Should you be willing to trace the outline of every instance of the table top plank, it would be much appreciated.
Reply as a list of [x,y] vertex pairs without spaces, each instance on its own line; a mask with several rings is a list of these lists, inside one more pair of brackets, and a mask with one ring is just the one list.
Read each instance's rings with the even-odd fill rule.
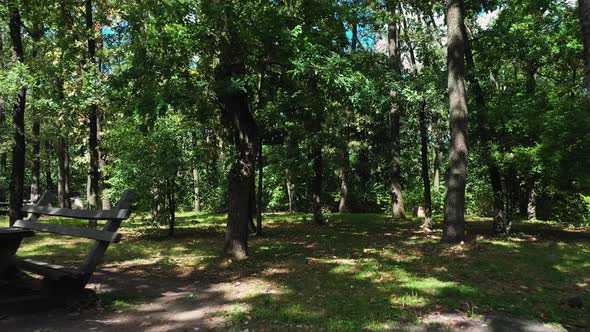
[[30,237],[34,236],[34,232],[29,230],[25,230],[16,228],[0,228],[0,239],[13,238],[17,238]]

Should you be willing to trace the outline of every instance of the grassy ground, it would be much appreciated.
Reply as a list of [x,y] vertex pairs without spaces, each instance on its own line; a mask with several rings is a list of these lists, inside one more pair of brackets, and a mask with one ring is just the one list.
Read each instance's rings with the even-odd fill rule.
[[[179,214],[176,237],[167,239],[165,229],[148,228],[139,220],[127,222],[122,230],[126,235],[121,243],[110,247],[106,259],[107,263],[117,265],[140,265],[147,270],[177,278],[195,279],[205,275],[223,282],[254,278],[274,287],[270,292],[264,287],[253,289],[231,307],[215,314],[223,316],[235,327],[278,329],[383,330],[399,322],[414,322],[425,315],[438,312],[461,312],[473,317],[488,313],[497,313],[526,318],[534,318],[549,323],[582,328],[590,326],[590,234],[585,230],[566,230],[554,225],[517,223],[513,236],[502,238],[489,236],[490,222],[472,218],[467,227],[470,237],[466,244],[451,247],[439,244],[441,232],[425,233],[420,230],[418,220],[392,223],[383,215],[335,215],[331,223],[323,227],[314,226],[307,215],[268,215],[265,219],[265,236],[250,240],[251,259],[243,262],[232,262],[220,257],[224,231],[224,216],[207,214]],[[21,248],[20,255],[57,263],[71,264],[82,260],[90,243],[86,241],[38,233]],[[144,302],[141,296],[132,291],[124,295],[104,294],[105,301],[114,307],[131,308]],[[583,308],[570,302],[583,302]]]

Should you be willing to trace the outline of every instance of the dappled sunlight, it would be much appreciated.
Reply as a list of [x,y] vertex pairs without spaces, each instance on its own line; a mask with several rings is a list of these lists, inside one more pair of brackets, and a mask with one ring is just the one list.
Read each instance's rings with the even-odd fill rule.
[[[276,221],[266,216],[265,237],[251,237],[250,244],[251,259],[240,262],[221,258],[219,249],[223,242],[222,222],[213,230],[198,220],[200,215],[179,222],[179,237],[169,238],[159,235],[132,235],[110,248],[104,265],[92,282],[92,289],[115,310],[106,314],[103,324],[94,322],[92,326],[141,326],[141,330],[162,331],[168,328],[219,328],[289,330],[313,329],[354,330],[380,330],[387,326],[394,328],[400,324],[426,324],[433,313],[458,312],[462,318],[456,324],[492,312],[509,312],[517,316],[532,317],[545,321],[581,323],[580,309],[567,307],[564,301],[579,294],[588,300],[590,250],[585,242],[530,240],[520,235],[507,238],[495,238],[482,233],[462,245],[449,246],[438,244],[439,234],[419,231],[420,220],[392,224],[386,216],[372,215],[365,218],[361,215],[339,216],[340,220],[331,227],[318,228],[303,217],[280,214]],[[51,239],[43,237],[28,248],[27,254],[50,258],[53,245],[76,249],[84,243],[62,239],[50,245]],[[125,233],[137,233],[136,229],[122,228]],[[455,324],[455,318],[447,317],[449,324]]]

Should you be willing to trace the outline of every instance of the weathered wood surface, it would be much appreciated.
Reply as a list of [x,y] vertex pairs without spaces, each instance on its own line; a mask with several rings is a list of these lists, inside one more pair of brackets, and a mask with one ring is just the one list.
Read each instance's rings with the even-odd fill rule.
[[80,210],[42,206],[27,205],[22,208],[22,212],[35,213],[43,215],[57,216],[77,219],[92,220],[127,219],[131,212],[129,209],[95,210]]
[[59,265],[36,261],[31,259],[15,258],[15,265],[20,269],[44,276],[50,279],[55,280],[59,280],[64,278],[68,278],[77,279],[81,277],[83,273],[78,270]]
[[[103,257],[110,243],[106,241],[98,241],[91,250],[85,261],[80,269],[89,276],[95,271],[97,266],[101,263]],[[136,194],[130,191],[124,193],[115,207],[117,209],[131,209],[132,205],[137,199]],[[117,231],[121,223],[121,219],[111,219],[104,226],[103,231],[113,232]]]
[[97,230],[81,227],[74,227],[51,224],[40,223],[28,220],[18,220],[14,225],[14,227],[19,228],[64,235],[91,239],[113,243],[119,242],[121,238],[121,234],[113,232]]
[[22,238],[26,237],[30,237],[34,236],[34,232],[33,231],[16,228],[0,228],[0,242],[4,239]]
[[[78,292],[83,289],[98,265],[102,260],[109,244],[119,242],[122,235],[116,232],[123,220],[129,217],[132,205],[137,196],[131,192],[125,192],[114,210],[94,211],[63,209],[46,206],[53,200],[54,195],[47,191],[34,206],[25,206],[22,211],[30,213],[28,218],[15,222],[15,228],[5,232],[10,233],[27,232],[38,231],[96,240],[96,244],[91,249],[80,269],[74,269],[54,264],[40,262],[30,259],[15,257],[9,254],[4,261],[10,261],[11,265],[25,271],[44,276],[43,283],[43,291],[48,294],[62,296],[67,293]],[[98,230],[80,227],[72,227],[38,222],[38,218],[42,215],[48,215],[66,217],[85,220],[90,219],[98,220],[102,219],[107,220],[103,230]]]

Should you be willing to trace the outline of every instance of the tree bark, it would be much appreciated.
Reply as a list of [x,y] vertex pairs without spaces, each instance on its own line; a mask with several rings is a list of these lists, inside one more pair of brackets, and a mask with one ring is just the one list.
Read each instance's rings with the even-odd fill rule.
[[322,192],[323,174],[322,147],[319,143],[314,143],[312,150],[313,169],[312,188],[312,204],[313,220],[315,224],[323,226],[324,222],[321,209],[322,207],[321,198]]
[[264,192],[263,183],[263,149],[262,151],[263,141],[262,136],[259,137],[258,156],[258,178],[257,209],[257,223],[256,227],[257,231],[257,235],[262,236],[262,219],[263,197]]
[[[12,226],[16,221],[22,217],[21,209],[23,204],[25,165],[26,144],[25,137],[25,115],[27,88],[22,85],[18,90],[13,106],[13,122],[14,130],[12,156],[12,174],[10,184],[10,202],[9,211],[10,225]],[[24,63],[24,55],[21,31],[22,24],[19,9],[15,7],[9,7],[10,19],[9,24],[12,47],[13,54],[16,60],[22,64]]]
[[167,186],[168,192],[168,197],[169,219],[170,217],[169,224],[169,231],[168,235],[169,237],[173,237],[174,236],[175,226],[175,212],[176,208],[175,193],[175,182],[173,179],[172,181],[168,180]]
[[40,173],[41,169],[40,158],[40,122],[36,119],[33,124],[32,133],[32,171],[31,175],[32,177],[30,196],[30,201],[34,202],[39,198],[40,192]]
[[582,35],[583,46],[584,68],[584,72],[585,94],[588,107],[590,107],[590,0],[579,0],[580,19]]
[[346,137],[342,137],[342,146],[341,165],[340,169],[341,175],[340,198],[339,207],[339,213],[345,213],[349,212],[349,189],[350,167],[350,156],[348,144],[348,140]]
[[46,190],[51,190],[49,191],[55,192],[55,185],[53,181],[52,172],[52,166],[51,162],[52,158],[52,150],[50,142],[46,140],[44,144],[45,152],[45,170],[46,186]]
[[472,88],[476,107],[476,117],[478,125],[478,131],[481,145],[483,149],[484,159],[487,165],[492,189],[494,205],[494,211],[493,232],[497,234],[505,234],[509,232],[512,224],[506,212],[504,196],[499,166],[493,154],[491,129],[488,122],[487,103],[485,94],[475,74],[475,66],[473,54],[465,25],[463,25],[462,30],[465,46],[466,72],[466,77]]
[[97,135],[99,150],[98,148],[99,156],[98,154],[99,175],[101,186],[102,209],[105,210],[111,209],[112,205],[109,196],[107,192],[109,188],[108,181],[108,177],[105,172],[108,164],[108,159],[106,150],[101,146],[102,136],[103,130],[102,125],[104,118],[100,114],[97,118]]
[[287,193],[288,197],[289,213],[293,213],[296,211],[295,202],[294,185],[292,179],[291,173],[289,168],[285,168],[286,179]]
[[245,60],[245,50],[237,33],[237,27],[233,25],[235,21],[232,3],[225,3],[222,9],[220,20],[221,33],[222,39],[219,60],[215,75],[217,94],[222,106],[222,117],[226,126],[234,132],[234,139],[236,159],[229,173],[229,198],[228,217],[224,248],[225,254],[239,260],[247,258],[248,254],[248,226],[252,218],[254,200],[252,186],[255,180],[255,166],[257,143],[257,126],[249,105],[248,95],[242,89],[233,87],[232,81],[246,74]]
[[60,207],[65,208],[70,208],[71,206],[70,202],[69,183],[70,178],[69,173],[69,154],[67,140],[63,135],[59,140],[58,155],[58,201]]
[[424,208],[425,218],[422,227],[425,229],[430,230],[432,227],[431,199],[430,180],[429,175],[430,175],[428,151],[428,133],[426,121],[426,103],[424,102],[421,106],[419,114],[419,122],[421,142],[421,171],[423,183],[424,203]]
[[531,181],[528,190],[527,215],[528,220],[536,220],[537,218],[536,207],[536,203],[538,194],[535,181]]
[[[88,107],[89,133],[89,162],[87,186],[87,201],[90,209],[96,209],[98,204],[99,180],[99,162],[98,137],[98,108],[96,103]],[[93,6],[92,0],[85,0],[85,13],[86,29],[90,36],[87,41],[88,59],[89,64],[86,71],[95,70],[96,60],[96,42],[94,37]],[[89,221],[90,226],[96,226],[96,221]]]
[[450,106],[450,117],[451,137],[448,170],[446,178],[446,190],[443,235],[442,242],[457,243],[465,240],[465,221],[464,217],[465,207],[465,194],[468,147],[468,110],[466,97],[464,75],[465,75],[464,48],[465,41],[461,30],[464,24],[463,13],[463,0],[446,0],[448,29],[448,53],[447,57],[448,73],[448,90]]
[[[396,90],[390,90],[391,104],[389,114],[389,119],[391,146],[391,162],[390,187],[391,195],[392,215],[393,219],[405,219],[405,213],[404,202],[402,193],[401,178],[400,145],[400,122],[401,104],[396,99],[398,98]],[[390,63],[398,79],[401,78],[401,55],[399,41],[399,28],[397,22],[390,22],[388,25],[388,47]],[[387,5],[390,15],[395,16],[397,12],[398,1],[388,0]]]

